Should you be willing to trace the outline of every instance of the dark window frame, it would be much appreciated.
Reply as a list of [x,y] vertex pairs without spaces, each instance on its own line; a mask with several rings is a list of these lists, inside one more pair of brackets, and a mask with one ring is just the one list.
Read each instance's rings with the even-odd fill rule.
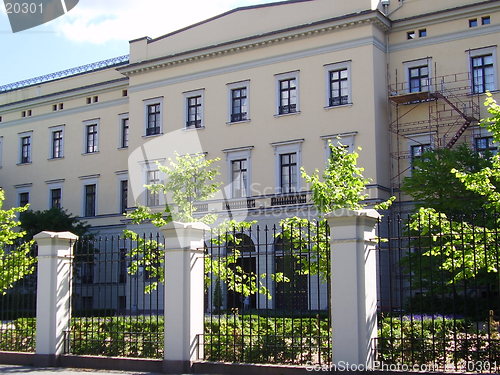
[[128,207],[128,180],[120,180],[120,213],[125,214]]
[[32,161],[31,146],[31,135],[21,136],[21,146],[20,163],[23,164],[31,163]]
[[59,129],[57,130],[52,131],[52,156],[51,154],[52,159],[56,159],[64,157],[63,156],[63,129]]
[[121,128],[120,147],[123,148],[127,148],[129,143],[129,118],[122,118],[121,121]]
[[202,99],[202,95],[193,95],[195,96],[190,96],[186,98],[186,128],[203,128],[202,119],[203,103]]
[[90,125],[86,125],[86,145],[85,150],[87,154],[94,153],[98,152],[98,125],[96,124],[88,124]]
[[[424,92],[429,90],[429,82],[430,78],[429,75],[430,71],[428,65],[422,65],[408,68],[409,86],[409,93],[416,92]],[[416,74],[412,76],[412,72],[416,72]],[[423,80],[425,80],[425,84],[423,84]],[[424,72],[425,69],[425,74]]]
[[281,115],[286,114],[297,113],[298,109],[298,86],[296,77],[290,77],[292,78],[280,79],[279,82],[279,101],[278,114]]
[[247,87],[239,87],[231,89],[231,122],[235,122],[244,121],[248,120],[248,92]]
[[[488,82],[487,77],[490,75],[494,76],[495,75],[493,54],[489,53],[485,54],[471,57],[472,86],[472,93],[477,94],[483,93],[489,90],[493,90],[495,88],[493,86],[494,82]],[[485,59],[487,58],[491,58],[491,62],[486,62]],[[478,65],[474,65],[476,61],[480,61]]]
[[60,188],[52,188],[54,189],[50,189],[50,208],[56,208],[61,209],[62,207],[62,189]]
[[147,104],[147,115],[146,132],[146,136],[149,136],[161,134],[161,103]]
[[84,186],[84,216],[87,217],[92,217],[96,216],[97,189],[97,185],[95,184],[88,184]]
[[[328,72],[329,80],[329,106],[333,107],[334,106],[349,104],[349,69],[346,67],[338,69],[332,70]],[[339,94],[335,95],[336,91]],[[345,76],[342,75],[345,73]]]
[[[231,182],[232,198],[241,198],[247,196],[248,184],[248,159],[245,158],[241,159],[237,159],[231,160]],[[237,169],[234,169],[236,165]]]
[[[280,177],[279,175],[280,189],[281,193],[292,193],[297,191],[298,175],[297,170],[298,152],[291,152],[279,154],[279,163],[280,171],[279,169]],[[288,181],[285,181],[285,176],[287,175],[283,172],[287,170],[288,176]]]
[[18,195],[19,201],[19,205],[20,207],[24,207],[27,204],[29,204],[30,198],[30,193],[28,192],[20,192]]

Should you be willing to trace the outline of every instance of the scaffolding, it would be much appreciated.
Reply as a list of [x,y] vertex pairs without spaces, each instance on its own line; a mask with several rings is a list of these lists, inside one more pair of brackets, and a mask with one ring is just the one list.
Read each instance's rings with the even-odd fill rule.
[[[403,178],[409,174],[412,167],[411,162],[412,155],[410,145],[418,145],[427,146],[434,149],[441,148],[452,148],[459,143],[470,142],[481,133],[477,125],[481,117],[480,94],[474,93],[469,72],[449,75],[429,77],[421,80],[416,87],[410,87],[410,82],[399,82],[389,85],[389,99],[391,110],[391,119],[389,127],[391,135],[391,187],[394,194],[398,194],[401,202],[401,185]],[[436,72],[436,64],[433,71]]]

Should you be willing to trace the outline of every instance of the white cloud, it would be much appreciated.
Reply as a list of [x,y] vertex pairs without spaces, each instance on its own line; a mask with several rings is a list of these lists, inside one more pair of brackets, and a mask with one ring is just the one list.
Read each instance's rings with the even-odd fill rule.
[[161,0],[80,0],[79,4],[72,10],[52,24],[56,31],[71,41],[99,44],[111,41],[127,41],[145,36],[156,37],[203,20],[232,9],[236,7],[250,5],[258,3],[268,3],[274,0]]

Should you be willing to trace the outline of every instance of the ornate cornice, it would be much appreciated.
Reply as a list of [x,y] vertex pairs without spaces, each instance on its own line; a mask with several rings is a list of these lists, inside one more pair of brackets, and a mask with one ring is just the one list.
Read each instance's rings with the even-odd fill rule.
[[121,73],[128,77],[156,70],[163,69],[199,61],[230,55],[289,42],[308,38],[337,31],[371,24],[384,31],[389,30],[391,26],[389,20],[378,11],[366,11],[352,15],[321,21],[311,24],[299,26],[284,30],[280,30],[266,34],[224,43],[199,49],[134,63],[128,65],[117,69]]

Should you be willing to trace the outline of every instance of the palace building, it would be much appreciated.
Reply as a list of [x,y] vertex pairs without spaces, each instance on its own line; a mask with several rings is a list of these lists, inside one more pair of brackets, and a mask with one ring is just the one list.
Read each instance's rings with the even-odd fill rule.
[[123,213],[141,204],[161,208],[164,198],[146,191],[144,185],[162,181],[156,162],[164,163],[175,153],[205,153],[208,159],[218,158],[224,188],[215,199],[198,204],[198,211],[276,224],[282,217],[314,214],[307,185],[299,176],[302,165],[309,173],[324,166],[328,157],[328,142],[338,140],[351,150],[361,146],[359,162],[372,182],[368,187],[369,202],[377,202],[397,194],[400,204],[394,209],[402,209],[410,199],[399,192],[401,179],[410,173],[412,161],[428,148],[449,147],[466,142],[480,151],[497,149],[491,138],[477,123],[487,114],[483,104],[486,91],[498,90],[498,44],[500,28],[500,1],[487,0],[351,0],[293,0],[239,8],[155,39],[145,37],[130,41],[130,55],[0,87],[0,186],[6,191],[6,206],[29,204],[36,211],[60,206],[84,220],[101,233],[118,233],[127,226]]

